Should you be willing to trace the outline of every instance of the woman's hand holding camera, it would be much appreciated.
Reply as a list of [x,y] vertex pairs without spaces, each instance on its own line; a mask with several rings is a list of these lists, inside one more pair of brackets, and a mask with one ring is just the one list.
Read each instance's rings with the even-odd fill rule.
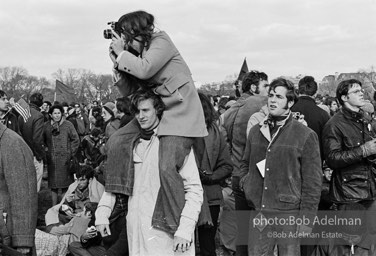
[[109,52],[110,50],[110,57],[111,59],[115,64],[117,56],[125,49],[126,45],[124,41],[121,37],[122,36],[118,35],[115,31],[112,31],[113,37],[112,36],[112,41],[110,45]]

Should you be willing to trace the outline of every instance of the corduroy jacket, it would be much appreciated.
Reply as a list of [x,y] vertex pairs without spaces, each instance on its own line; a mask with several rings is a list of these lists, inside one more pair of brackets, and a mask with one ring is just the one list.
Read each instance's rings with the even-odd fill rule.
[[[321,162],[317,135],[314,131],[295,120],[290,113],[284,125],[281,126],[271,139],[269,128],[266,119],[256,126],[251,129],[246,143],[246,147],[241,167],[247,174],[243,179],[243,187],[246,198],[257,210],[294,210],[308,212],[315,214],[320,200],[322,180]],[[263,179],[256,164],[266,159]]]

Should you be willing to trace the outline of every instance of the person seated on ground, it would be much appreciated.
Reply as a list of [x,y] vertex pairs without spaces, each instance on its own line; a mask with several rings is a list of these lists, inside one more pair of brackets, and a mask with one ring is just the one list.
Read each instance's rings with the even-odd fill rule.
[[77,177],[74,183],[71,184],[68,189],[67,192],[63,198],[60,203],[50,208],[45,215],[45,219],[47,230],[51,229],[54,226],[61,224],[65,224],[71,220],[74,216],[79,216],[83,210],[83,206],[88,202],[94,202],[98,203],[104,191],[104,186],[98,182],[94,175],[94,171],[92,167],[88,165],[82,165],[76,175]]
[[102,142],[100,134],[101,134],[101,129],[94,127],[88,136],[87,134],[83,139],[81,143],[81,146],[85,160],[85,164],[92,166],[94,168],[96,168],[99,164],[100,163],[102,154],[101,155],[100,149]]
[[[95,227],[89,226],[85,232],[85,233],[81,235],[80,241],[76,241],[69,244],[69,251],[75,256],[90,256],[88,255],[97,256],[107,255],[116,256],[124,256],[129,255],[128,251],[128,247],[126,227],[126,215],[127,211],[119,208],[115,207],[111,214],[109,218],[109,226],[111,233],[106,236],[102,237],[100,231],[99,233]],[[96,218],[103,218],[100,211],[96,211]],[[101,204],[99,201],[99,205]]]
[[57,255],[66,255],[68,252],[68,245],[72,242],[79,241],[82,234],[84,234],[88,227],[93,226],[95,222],[95,212],[99,203],[86,202],[82,216],[76,216],[70,220],[67,224],[55,226],[51,229],[49,233],[44,232],[40,230],[36,230],[35,240],[37,255]]

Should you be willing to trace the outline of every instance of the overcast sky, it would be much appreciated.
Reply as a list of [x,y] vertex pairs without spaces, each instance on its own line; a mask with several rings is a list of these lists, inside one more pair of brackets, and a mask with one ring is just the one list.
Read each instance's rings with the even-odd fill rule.
[[338,72],[355,72],[362,68],[368,68],[372,65],[376,65],[376,0],[188,0],[38,0],[1,0],[0,15],[0,67],[11,66],[21,66],[27,69],[30,75],[41,76],[51,79],[53,73],[59,69],[82,68],[101,74],[111,74],[111,63],[107,54],[109,42],[102,37],[108,21],[117,20],[122,15],[128,12],[142,9],[151,13],[155,16],[157,27],[169,34],[191,69],[194,80],[200,83],[222,81],[228,76],[239,72],[243,60],[246,56],[249,69],[265,71],[271,79],[281,75],[294,76],[301,74],[312,75],[319,81],[326,75]]

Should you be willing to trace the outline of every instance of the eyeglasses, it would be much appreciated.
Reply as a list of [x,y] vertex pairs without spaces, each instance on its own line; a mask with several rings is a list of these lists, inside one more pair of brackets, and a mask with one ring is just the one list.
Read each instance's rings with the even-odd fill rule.
[[349,94],[353,93],[356,94],[364,93],[364,89],[357,89],[357,90],[350,92],[347,93]]

